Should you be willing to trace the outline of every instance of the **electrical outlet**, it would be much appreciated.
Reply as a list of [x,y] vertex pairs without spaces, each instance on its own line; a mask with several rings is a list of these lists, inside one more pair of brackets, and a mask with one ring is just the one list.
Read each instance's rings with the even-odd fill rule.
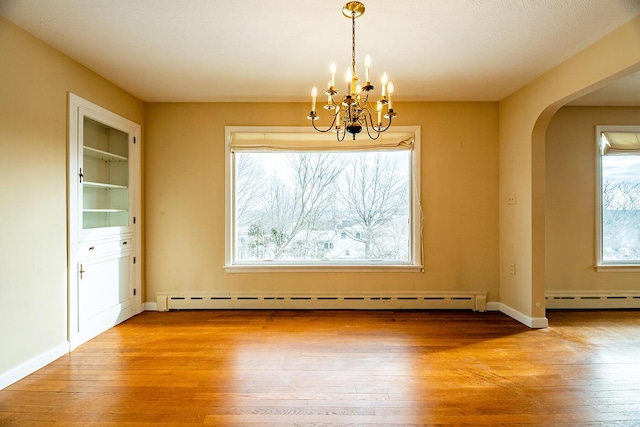
[[507,197],[507,204],[510,205],[515,205],[516,203],[516,194],[514,193],[509,193]]
[[509,263],[509,272],[511,275],[515,275],[516,273],[516,265],[515,263],[511,263],[510,265]]

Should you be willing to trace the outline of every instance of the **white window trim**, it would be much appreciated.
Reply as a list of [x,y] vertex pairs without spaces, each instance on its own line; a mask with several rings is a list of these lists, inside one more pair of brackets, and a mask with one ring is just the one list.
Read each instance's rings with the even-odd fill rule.
[[603,250],[602,209],[602,165],[601,142],[601,134],[604,132],[640,132],[640,126],[614,125],[598,125],[595,130],[595,157],[596,161],[595,210],[595,234],[596,240],[595,245],[596,249],[595,258],[595,270],[598,272],[640,272],[640,260],[634,260],[627,262],[618,260],[614,261],[603,261]]
[[[278,263],[278,265],[261,265],[235,262],[233,258],[234,251],[233,244],[235,235],[233,216],[234,211],[233,200],[232,178],[234,174],[231,147],[233,133],[238,132],[275,133],[297,133],[318,134],[312,127],[265,127],[243,126],[225,126],[225,271],[231,273],[294,272],[418,272],[423,271],[423,240],[422,235],[423,221],[422,217],[420,179],[421,175],[420,126],[394,126],[394,132],[412,133],[414,139],[412,153],[412,200],[411,204],[412,246],[411,260],[405,264],[391,263],[382,261],[378,264],[363,265],[344,261],[339,264],[323,265],[322,261],[311,263],[307,262],[299,263]],[[327,143],[339,144],[334,138],[330,138]]]

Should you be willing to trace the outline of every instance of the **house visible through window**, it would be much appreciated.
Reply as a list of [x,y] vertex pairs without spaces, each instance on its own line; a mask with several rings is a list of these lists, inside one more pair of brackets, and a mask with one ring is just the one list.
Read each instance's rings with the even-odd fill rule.
[[228,265],[256,266],[327,265],[418,265],[418,222],[419,203],[413,178],[416,166],[414,144],[401,139],[394,145],[385,144],[378,147],[366,138],[367,143],[338,144],[335,140],[324,144],[325,149],[311,148],[302,135],[299,142],[287,137],[285,142],[275,142],[266,147],[240,140],[229,149],[230,163],[230,223],[228,245]]
[[597,264],[602,266],[611,265],[640,265],[640,127],[608,126],[598,126],[597,130],[598,148],[598,188],[597,195],[599,208],[597,218]]

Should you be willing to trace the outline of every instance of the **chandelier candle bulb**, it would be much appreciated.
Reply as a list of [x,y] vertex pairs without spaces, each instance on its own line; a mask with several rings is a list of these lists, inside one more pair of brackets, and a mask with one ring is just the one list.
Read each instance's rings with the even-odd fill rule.
[[392,110],[392,95],[394,91],[394,86],[392,82],[390,80],[387,84],[388,100],[388,109],[391,110]]
[[311,112],[315,112],[316,103],[317,95],[317,88],[314,86],[312,89],[311,93],[312,99],[312,103]]
[[365,60],[365,76],[366,84],[369,85],[370,81],[370,75],[371,57],[368,55],[366,55]]
[[382,125],[382,110],[383,106],[381,102],[379,100],[377,103],[377,123],[380,128]]
[[388,78],[386,72],[382,75],[381,84],[382,82],[381,95],[383,99],[386,95],[387,82]]
[[330,84],[330,89],[334,87],[335,87],[335,77],[336,67],[335,62],[332,62],[331,66],[330,67],[330,73],[331,77]]

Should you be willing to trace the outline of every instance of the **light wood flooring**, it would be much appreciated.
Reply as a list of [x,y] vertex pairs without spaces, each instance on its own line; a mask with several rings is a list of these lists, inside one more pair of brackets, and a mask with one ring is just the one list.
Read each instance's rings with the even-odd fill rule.
[[640,426],[640,311],[550,311],[548,329],[532,330],[502,314],[459,311],[264,311],[205,311],[145,312],[110,330],[26,378],[0,391],[0,426],[185,426],[203,425],[230,426],[437,426],[460,425],[487,426]]

